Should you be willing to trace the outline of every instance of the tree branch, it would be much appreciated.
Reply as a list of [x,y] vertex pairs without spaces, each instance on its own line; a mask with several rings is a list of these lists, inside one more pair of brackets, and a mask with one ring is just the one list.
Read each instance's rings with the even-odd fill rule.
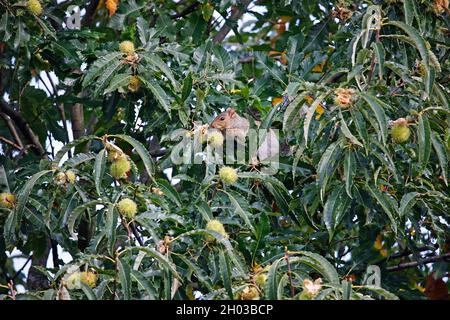
[[14,142],[2,136],[0,136],[0,141],[2,141],[14,147],[15,149],[22,150],[22,148]]
[[179,13],[175,14],[171,16],[171,19],[175,19],[183,17],[195,11],[198,6],[200,3],[196,1],[187,7],[182,11]]
[[14,138],[16,142],[20,147],[22,149],[24,146],[20,137],[17,132],[17,131],[12,121],[5,113],[1,112],[0,111],[0,115],[5,121],[11,134]]
[[33,145],[33,149],[35,153],[39,156],[43,157],[46,155],[46,151],[42,146],[37,135],[33,131],[30,127],[28,123],[21,113],[18,112],[12,108],[2,99],[0,102],[0,111],[1,111],[10,117],[10,118],[17,126],[22,133],[25,138]]
[[88,7],[86,9],[86,13],[84,17],[83,18],[81,23],[83,27],[90,27],[93,21],[94,16],[96,12],[96,10],[100,1],[101,0],[91,0],[89,3]]
[[[232,23],[238,21],[244,13],[246,10],[251,1],[252,0],[243,0],[242,3],[243,9],[239,9],[236,5],[232,7],[232,11],[230,17],[228,21]],[[215,43],[220,43],[227,35],[231,30],[231,28],[227,23],[227,21],[225,23],[213,39],[214,44]]]
[[447,261],[450,257],[450,253],[445,254],[422,259],[419,261],[413,261],[399,264],[394,266],[388,267],[385,269],[389,272],[393,272],[403,270],[403,269],[415,267],[424,264],[435,262],[443,261]]

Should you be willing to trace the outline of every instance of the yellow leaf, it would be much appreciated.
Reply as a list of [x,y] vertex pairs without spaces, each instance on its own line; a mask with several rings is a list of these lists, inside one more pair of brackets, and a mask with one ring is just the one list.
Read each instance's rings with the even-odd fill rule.
[[112,17],[115,13],[117,9],[119,1],[120,0],[106,0],[106,8],[108,9],[109,13],[109,17]]
[[320,120],[321,117],[325,110],[323,106],[320,103],[316,108],[315,112],[317,113],[316,117],[315,118],[316,120]]
[[234,94],[239,93],[242,91],[239,89],[233,89],[229,91],[231,92],[229,93]]
[[326,58],[323,62],[318,64],[312,68],[312,72],[319,73],[321,73],[323,70],[326,64],[327,60]]
[[97,6],[96,11],[97,11],[103,6],[105,1],[104,0],[100,0]]
[[[315,118],[316,120],[320,120],[321,117],[325,111],[325,109],[322,104],[319,104],[316,108],[316,110],[315,110],[317,114]],[[315,99],[311,96],[308,95],[304,98],[307,103],[311,105]]]
[[275,106],[282,102],[283,101],[283,97],[273,97],[272,100],[272,105]]
[[378,234],[374,243],[374,248],[378,250],[381,250],[383,247],[382,241],[382,237],[380,233],[379,236]]

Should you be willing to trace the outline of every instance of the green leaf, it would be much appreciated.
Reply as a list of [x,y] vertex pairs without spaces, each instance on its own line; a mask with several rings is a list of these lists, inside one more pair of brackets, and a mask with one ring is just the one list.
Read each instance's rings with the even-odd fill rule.
[[383,44],[380,42],[375,42],[373,43],[372,44],[373,48],[376,55],[378,65],[378,69],[379,79],[382,80],[383,78],[383,74],[385,59],[385,55],[386,53]]
[[233,292],[231,286],[231,266],[226,254],[225,254],[224,250],[219,250],[219,264],[221,277],[225,288],[227,292],[230,299],[231,300],[233,300]]
[[47,22],[47,21],[36,16],[35,15],[36,20],[43,30],[44,30],[45,34],[49,35],[53,40],[57,40],[56,34],[54,29],[51,24]]
[[355,156],[352,150],[348,149],[345,155],[344,166],[345,188],[347,194],[351,199],[352,197],[352,193],[351,191],[353,183],[353,178],[355,174],[356,170],[356,161]]
[[131,288],[130,269],[128,263],[124,262],[120,258],[116,260],[118,273],[120,282],[121,290],[123,297],[124,300],[130,300],[131,298]]
[[29,178],[22,188],[18,194],[17,199],[17,205],[15,209],[17,216],[19,222],[26,204],[28,203],[28,199],[31,192],[34,186],[39,179],[45,175],[51,172],[53,172],[53,170],[44,170],[34,174],[31,178]]
[[387,135],[387,123],[386,116],[382,107],[382,102],[377,98],[369,94],[365,93],[360,93],[361,97],[366,101],[373,112],[378,123],[378,128],[374,128],[378,131],[381,140],[385,146],[386,143]]
[[376,293],[377,294],[382,296],[388,300],[399,300],[399,298],[397,296],[390,292],[380,287],[372,285],[365,285],[360,287],[361,289],[365,289]]
[[301,251],[297,253],[299,253],[305,257],[305,256],[310,259],[306,260],[302,260],[302,262],[307,264],[311,267],[317,271],[326,278],[328,282],[336,284],[340,283],[339,282],[339,276],[336,270],[330,262],[320,255],[312,252],[306,251]]
[[147,81],[147,80],[141,77],[139,77],[139,78],[146,87],[151,91],[155,98],[160,104],[167,113],[168,113],[169,117],[171,117],[171,112],[170,114],[171,108],[169,102],[169,98],[166,93],[162,88],[155,80],[151,80]]
[[343,295],[342,299],[345,300],[350,300],[351,295],[352,291],[352,283],[349,281],[344,280],[343,282],[342,280],[342,289]]
[[419,175],[421,175],[423,171],[426,167],[428,163],[430,157],[431,147],[431,131],[429,122],[427,117],[424,113],[423,115],[419,116],[418,131],[417,130],[418,148]]
[[84,282],[80,282],[80,285],[82,290],[88,299],[89,300],[97,300],[97,298],[91,287],[85,283]]
[[108,87],[104,90],[103,94],[106,94],[114,91],[118,89],[118,88],[122,88],[128,86],[129,83],[132,76],[131,74],[127,73],[122,73],[114,76],[109,83]]
[[366,183],[366,187],[370,194],[375,198],[377,202],[383,209],[387,215],[391,223],[391,227],[395,234],[397,234],[397,229],[396,208],[396,204],[394,204],[392,199],[388,197],[385,193],[381,193],[377,187],[373,187]]
[[342,152],[341,143],[342,145],[342,140],[338,140],[329,145],[323,154],[318,164],[317,175],[318,183],[320,187],[320,193],[322,201],[323,201],[325,191],[326,191],[327,184],[333,173],[336,166],[336,163]]
[[412,25],[414,17],[414,0],[403,0],[403,6],[405,18],[405,23],[410,26]]
[[[426,73],[429,77],[430,72],[429,61],[429,55],[428,50],[426,46],[425,40],[423,38],[415,28],[400,21],[390,21],[387,25],[392,25],[397,27],[403,30],[409,37],[412,41],[419,52],[425,67]],[[432,83],[430,83],[426,86],[427,88],[427,93],[430,97],[430,91],[433,87]]]
[[236,212],[244,221],[247,226],[251,231],[254,235],[256,231],[251,221],[250,220],[250,214],[242,209],[242,208],[239,203],[236,199],[231,193],[232,192],[227,192],[223,190],[220,190],[224,193],[227,194],[227,195],[231,202]]
[[142,143],[135,139],[130,136],[126,135],[119,134],[117,135],[111,135],[108,137],[118,138],[130,144],[136,151],[140,157],[149,176],[152,180],[154,175],[153,172],[153,162],[151,158],[149,153]]
[[287,86],[287,84],[283,81],[284,76],[278,68],[278,67],[272,65],[272,66],[269,65],[266,53],[259,52],[255,52],[254,56],[255,56],[256,61],[263,66],[264,69],[270,74],[271,74],[274,79],[280,82],[283,86]]
[[416,198],[418,194],[417,192],[409,192],[403,196],[400,202],[399,211],[399,216],[402,217],[406,216],[415,204],[416,202]]
[[194,235],[198,235],[209,236],[213,237],[217,242],[221,244],[225,247],[230,258],[238,269],[239,273],[242,275],[246,274],[244,267],[236,255],[235,256],[234,250],[229,240],[219,233],[214,231],[203,229],[198,229],[196,230],[188,231],[178,236],[177,239],[181,239],[184,237],[190,237]]
[[67,152],[78,145],[94,139],[99,139],[97,136],[93,135],[88,135],[79,138],[65,145],[58,151],[53,160],[53,165],[58,166],[61,161],[61,160]]
[[95,159],[96,155],[94,153],[88,152],[90,153],[78,153],[64,163],[64,167],[67,168],[73,168],[79,165],[92,160]]
[[10,192],[10,189],[8,180],[7,175],[5,169],[3,165],[0,165],[0,190],[3,190],[7,192]]
[[324,206],[323,213],[323,219],[329,234],[329,241],[332,241],[336,229],[342,220],[345,215],[348,211],[347,209],[350,201],[346,194],[344,192],[344,185],[338,189],[335,189],[327,200]]
[[333,90],[329,90],[328,92],[320,94],[313,102],[309,108],[308,109],[305,118],[304,126],[304,130],[305,146],[308,143],[309,129],[313,116],[317,107],[332,91]]
[[138,33],[140,42],[141,42],[144,47],[146,46],[147,42],[147,30],[149,30],[149,25],[147,21],[143,17],[139,16],[136,20],[136,26]]
[[447,180],[448,174],[448,156],[446,150],[443,145],[439,137],[435,132],[431,131],[431,139],[433,147],[438,157],[438,159],[442,172],[442,176],[446,185],[448,186],[448,178]]
[[105,149],[102,149],[97,155],[95,160],[94,169],[94,173],[95,185],[98,196],[102,196],[102,180],[105,170],[107,157],[105,155]]
[[167,270],[171,272],[173,276],[179,279],[181,279],[178,273],[177,272],[175,267],[172,262],[168,260],[168,258],[160,253],[154,249],[149,247],[129,247],[120,252],[123,254],[129,251],[134,251],[136,250],[145,252],[148,255],[156,260]]
[[191,93],[192,89],[193,80],[192,77],[192,73],[189,73],[184,80],[183,84],[182,93],[182,103],[184,103],[187,99]]
[[348,127],[342,114],[341,108],[340,110],[339,108],[339,113],[341,126],[341,130],[345,136],[345,137],[349,139],[352,144],[357,145],[361,147],[363,147],[363,145],[351,132]]
[[157,294],[154,289],[155,288],[152,288],[148,281],[145,277],[143,273],[136,270],[131,270],[131,275],[132,277],[138,284],[141,287],[146,291],[148,295],[151,300],[156,300],[157,298]]
[[111,204],[110,203],[106,212],[106,218],[104,230],[105,233],[107,238],[108,251],[111,256],[115,255],[114,254],[115,249],[116,245],[116,231],[119,215],[116,209],[115,210],[115,205],[116,204],[112,203]]
[[304,92],[300,94],[299,94],[295,97],[293,101],[291,101],[287,107],[284,112],[283,121],[283,132],[287,132],[291,130],[296,130],[297,126],[301,119],[301,109],[303,105],[304,99],[308,92]]
[[14,49],[18,50],[17,49],[24,44],[25,44],[30,40],[30,36],[28,32],[25,30],[27,29],[24,23],[19,19],[16,25],[17,30],[15,39],[14,40]]
[[146,62],[158,69],[170,80],[172,86],[175,90],[179,90],[180,87],[178,83],[175,79],[173,74],[171,70],[167,65],[160,57],[155,54],[147,53],[146,53],[142,55]]
[[2,16],[1,20],[0,21],[0,31],[1,29],[4,33],[3,40],[1,41],[5,42],[8,41],[11,36],[10,29],[9,31],[10,24],[9,19],[9,15],[8,11],[5,11]]
[[284,257],[273,262],[269,270],[267,279],[266,284],[267,298],[270,300],[277,300],[281,298],[278,295],[278,285],[279,281],[278,274],[278,269],[283,261],[284,261]]
[[68,230],[70,234],[74,239],[78,239],[77,235],[74,232],[74,227],[77,220],[82,213],[83,213],[89,208],[102,204],[102,201],[98,200],[92,200],[77,207],[71,212],[69,217],[68,218],[67,224]]
[[92,83],[94,79],[98,77],[104,73],[105,69],[111,67],[111,65],[118,66],[117,63],[118,61],[120,64],[120,59],[124,54],[120,52],[114,52],[106,55],[96,60],[93,64],[87,71],[84,77],[82,84],[83,88],[85,88]]
[[181,201],[182,203],[182,201],[179,194],[176,190],[167,180],[161,179],[157,179],[158,186],[164,194],[166,196],[172,201],[179,207],[181,208],[182,206]]

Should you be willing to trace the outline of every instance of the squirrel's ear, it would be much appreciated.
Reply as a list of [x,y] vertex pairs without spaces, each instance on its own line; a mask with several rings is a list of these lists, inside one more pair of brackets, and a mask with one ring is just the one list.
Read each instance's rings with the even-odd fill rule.
[[232,108],[227,108],[227,112],[230,118],[232,118],[236,116],[236,113],[234,109]]

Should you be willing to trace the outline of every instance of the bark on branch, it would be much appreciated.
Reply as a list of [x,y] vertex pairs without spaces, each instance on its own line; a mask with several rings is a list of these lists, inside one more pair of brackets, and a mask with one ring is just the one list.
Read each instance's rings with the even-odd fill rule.
[[37,135],[33,131],[26,120],[21,113],[15,110],[11,107],[2,99],[0,102],[0,111],[7,115],[16,125],[19,129],[22,134],[29,143],[33,145],[32,149],[38,156],[43,157],[46,155],[46,151],[41,144]]
[[445,261],[449,261],[450,259],[450,253],[440,255],[422,259],[419,261],[413,261],[399,264],[394,266],[388,267],[385,269],[389,272],[393,272],[398,271],[409,268],[415,267],[420,265],[434,262]]
[[[241,4],[242,5],[242,9],[236,6],[233,6],[230,18],[228,20],[229,23],[234,23],[239,20],[246,10],[251,1],[252,0],[243,0]],[[215,43],[220,43],[227,35],[231,30],[231,28],[227,22],[226,22],[215,36],[213,39],[214,44]]]

